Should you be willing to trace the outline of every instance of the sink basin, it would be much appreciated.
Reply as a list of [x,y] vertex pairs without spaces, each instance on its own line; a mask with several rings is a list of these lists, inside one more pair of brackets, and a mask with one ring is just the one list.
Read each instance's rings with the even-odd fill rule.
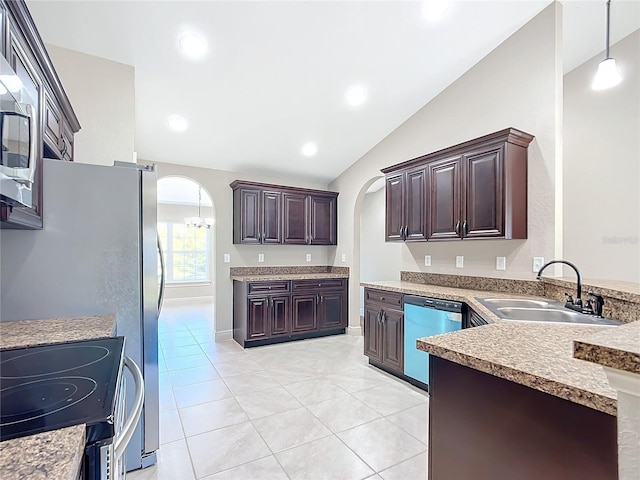
[[621,322],[605,318],[597,317],[581,313],[564,308],[564,304],[554,300],[539,300],[528,298],[487,298],[477,297],[478,300],[501,319],[510,321],[537,322],[542,322],[591,325],[605,325],[616,326],[621,324]]
[[505,319],[510,320],[539,321],[579,323],[579,314],[575,312],[562,310],[551,308],[530,308],[508,307],[497,308],[497,310]]
[[496,308],[509,307],[520,307],[543,308],[548,307],[550,304],[547,302],[539,300],[525,299],[494,298],[487,298],[482,300],[491,306]]

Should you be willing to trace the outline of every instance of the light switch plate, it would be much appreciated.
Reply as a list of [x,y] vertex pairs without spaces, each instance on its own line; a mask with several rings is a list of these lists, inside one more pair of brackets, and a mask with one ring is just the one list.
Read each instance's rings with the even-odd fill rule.
[[506,270],[506,257],[496,257],[496,270]]
[[306,256],[306,260],[307,262],[311,262],[312,260],[312,255],[311,253],[307,253]]
[[346,255],[344,252],[341,256],[341,260],[344,264],[346,261]]
[[429,255],[425,255],[424,260],[424,265],[427,266],[431,266],[431,256]]
[[544,257],[533,257],[532,267],[532,271],[536,273],[540,270],[544,264]]
[[464,264],[464,256],[456,256],[456,268],[463,268]]
[[226,253],[224,255],[224,263],[230,263],[230,254]]
[[258,262],[264,262],[264,254],[260,253],[258,255]]

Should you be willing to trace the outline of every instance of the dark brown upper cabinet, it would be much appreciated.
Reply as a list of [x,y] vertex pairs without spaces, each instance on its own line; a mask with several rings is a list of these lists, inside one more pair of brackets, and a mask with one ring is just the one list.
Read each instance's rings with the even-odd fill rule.
[[237,180],[232,183],[234,208],[234,224],[233,243],[238,244],[337,245],[337,193],[331,192],[242,181]]
[[80,130],[80,124],[78,120],[26,5],[24,0],[0,0],[0,49],[2,54],[28,91],[34,94],[32,109],[35,128],[31,133],[34,149],[35,174],[32,187],[33,207],[25,206],[0,193],[0,228],[39,229],[43,227],[43,203],[42,198],[43,184],[46,180],[42,173],[42,157],[73,161],[74,134]]
[[478,238],[527,239],[527,148],[534,137],[512,127],[482,137],[383,169],[386,176],[386,241],[458,240]]
[[426,241],[426,204],[425,200],[426,188],[426,171],[424,166],[387,176],[386,181],[386,213],[385,232],[387,241]]

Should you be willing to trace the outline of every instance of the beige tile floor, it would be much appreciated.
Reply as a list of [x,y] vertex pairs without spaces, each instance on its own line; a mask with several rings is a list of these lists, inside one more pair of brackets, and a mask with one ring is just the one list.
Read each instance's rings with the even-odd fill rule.
[[157,465],[127,474],[129,480],[157,480],[226,479],[249,480],[272,479],[374,479],[399,480],[426,479],[428,397],[425,393],[368,365],[364,355],[362,337],[343,335],[244,349],[232,341],[215,342],[213,336],[212,305],[202,304],[195,306],[165,306],[159,325],[160,359],[160,447]]

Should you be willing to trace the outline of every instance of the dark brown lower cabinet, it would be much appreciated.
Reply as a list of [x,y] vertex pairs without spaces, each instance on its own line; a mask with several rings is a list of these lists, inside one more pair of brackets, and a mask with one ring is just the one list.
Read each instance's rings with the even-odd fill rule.
[[544,480],[614,480],[618,478],[617,465],[617,424],[616,417],[528,387],[436,357],[430,356],[430,381],[429,422],[422,427],[429,429],[428,476],[429,480],[455,479],[494,480],[501,479]]
[[292,295],[292,303],[293,307],[292,316],[292,327],[291,332],[296,333],[317,330],[317,294],[309,293],[307,294],[296,294]]
[[402,294],[369,289],[365,289],[364,326],[364,354],[368,357],[371,364],[385,368],[399,374],[403,374],[404,364],[404,314],[402,308]]
[[348,323],[347,305],[348,299],[348,279],[321,279],[311,281],[307,280],[250,282],[234,281],[233,337],[242,347],[247,347],[337,333],[344,333]]

